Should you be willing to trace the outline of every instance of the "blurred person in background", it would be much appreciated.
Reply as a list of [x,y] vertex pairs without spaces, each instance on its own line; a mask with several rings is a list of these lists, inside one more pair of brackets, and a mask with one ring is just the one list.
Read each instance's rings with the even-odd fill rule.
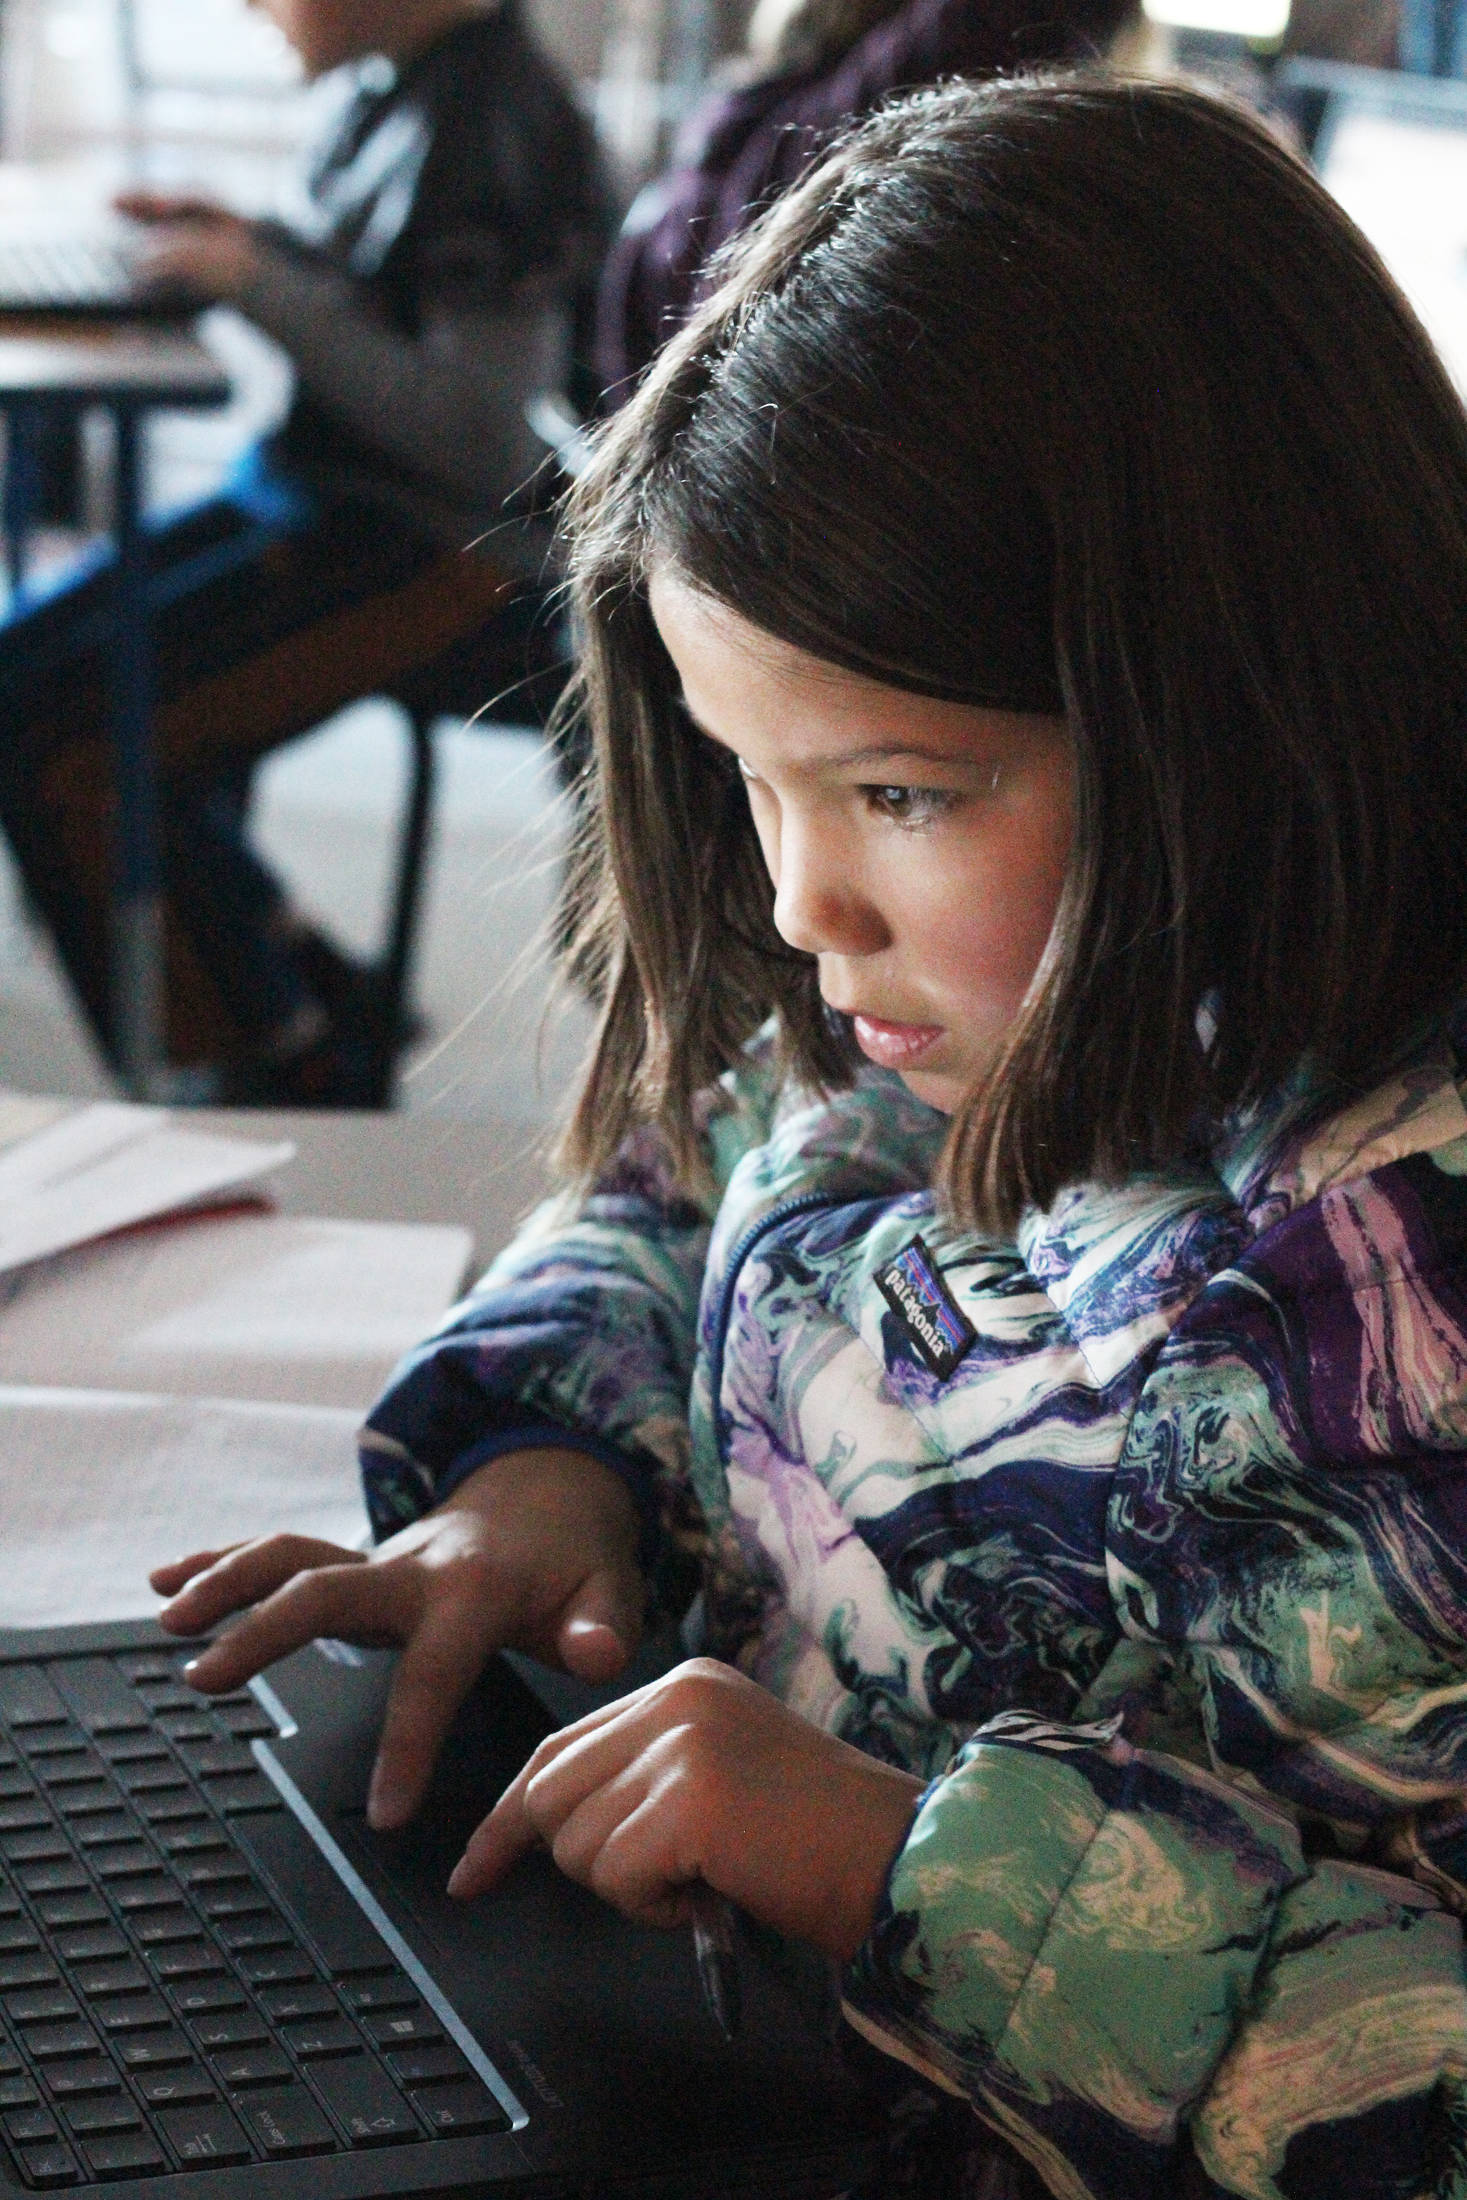
[[1042,64],[1099,57],[1139,14],[1139,0],[756,0],[743,57],[687,122],[667,173],[646,187],[633,204],[601,279],[595,358],[608,410],[622,401],[665,341],[700,299],[705,265],[755,214],[801,175],[836,132],[892,95],[952,76],[986,76]]
[[[524,416],[528,401],[565,383],[576,302],[590,287],[609,227],[591,129],[506,0],[253,0],[276,22],[312,77],[356,64],[356,92],[308,167],[309,220],[297,227],[245,219],[208,199],[131,195],[120,205],[154,232],[146,279],[238,310],[286,349],[296,369],[296,396],[283,426],[247,454],[221,495],[157,524],[151,542],[170,597],[158,614],[157,735],[162,817],[169,1054],[174,1063],[200,1067],[203,1095],[280,1104],[350,1105],[365,1097],[370,974],[301,918],[246,837],[254,761],[343,707],[471,644],[488,663],[485,691],[517,684],[534,660],[544,526],[513,502],[544,455]],[[97,1036],[110,1046],[107,925],[112,805],[105,663],[95,621],[110,581],[108,558],[91,561],[0,636],[0,818]]]

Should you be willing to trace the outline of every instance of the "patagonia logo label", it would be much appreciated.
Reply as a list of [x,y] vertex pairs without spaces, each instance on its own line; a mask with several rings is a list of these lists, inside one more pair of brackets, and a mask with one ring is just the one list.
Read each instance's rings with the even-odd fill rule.
[[876,1285],[900,1321],[904,1331],[922,1362],[941,1379],[949,1377],[976,1340],[976,1333],[951,1296],[930,1251],[918,1235],[875,1276]]

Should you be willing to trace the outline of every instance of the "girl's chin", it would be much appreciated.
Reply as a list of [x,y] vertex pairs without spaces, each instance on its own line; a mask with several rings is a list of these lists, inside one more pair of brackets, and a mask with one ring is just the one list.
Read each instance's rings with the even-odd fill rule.
[[916,1069],[898,1071],[904,1085],[918,1099],[938,1112],[950,1115],[960,1106],[967,1088],[963,1080],[935,1071],[923,1072]]

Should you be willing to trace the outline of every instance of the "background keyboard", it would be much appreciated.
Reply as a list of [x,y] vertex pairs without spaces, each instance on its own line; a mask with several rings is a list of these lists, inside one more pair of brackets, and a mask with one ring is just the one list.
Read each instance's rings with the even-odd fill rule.
[[[187,1689],[167,1652],[0,1665],[0,2131],[20,2179],[39,2190],[505,2130],[509,2118],[451,2035],[452,2017],[424,1997],[254,1760],[249,1741],[277,1729],[248,1691],[210,1701]],[[287,1888],[304,1930],[289,1917],[273,1887]]]
[[119,242],[79,237],[0,240],[0,311],[88,310],[115,311],[134,302],[136,295],[132,256]]

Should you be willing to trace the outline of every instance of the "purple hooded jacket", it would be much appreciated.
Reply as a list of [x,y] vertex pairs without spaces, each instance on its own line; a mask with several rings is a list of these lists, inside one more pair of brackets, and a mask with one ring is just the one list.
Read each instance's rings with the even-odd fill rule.
[[702,271],[715,252],[800,175],[844,123],[868,113],[891,95],[953,76],[987,76],[1031,66],[1099,55],[1134,10],[1127,0],[963,0],[910,0],[844,53],[812,70],[783,73],[716,93],[695,112],[683,130],[670,170],[640,196],[606,263],[599,298],[596,361],[607,410],[623,400],[654,355],[699,299]]

